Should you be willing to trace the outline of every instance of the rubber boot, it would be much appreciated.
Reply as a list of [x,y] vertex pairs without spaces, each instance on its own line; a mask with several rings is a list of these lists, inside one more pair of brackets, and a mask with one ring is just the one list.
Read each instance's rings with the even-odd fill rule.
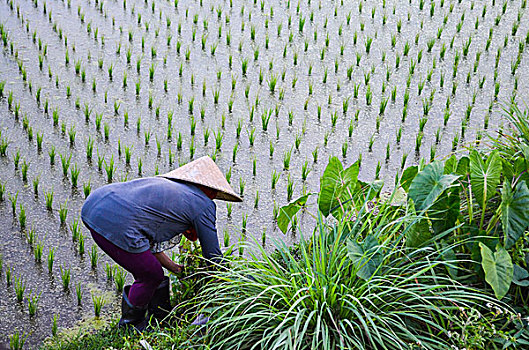
[[118,323],[118,327],[123,328],[128,326],[132,326],[136,330],[140,332],[144,331],[147,325],[147,322],[145,318],[147,307],[139,307],[133,306],[128,299],[128,295],[131,285],[126,285],[123,290],[121,310],[122,308],[122,316]]
[[151,319],[151,317],[159,322],[163,320],[168,316],[172,309],[170,301],[170,282],[168,277],[164,275],[164,279],[157,288],[151,300],[148,305],[148,318]]

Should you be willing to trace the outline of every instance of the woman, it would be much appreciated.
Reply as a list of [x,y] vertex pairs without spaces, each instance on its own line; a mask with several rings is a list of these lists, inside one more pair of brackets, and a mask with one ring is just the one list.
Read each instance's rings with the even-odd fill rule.
[[135,279],[133,285],[124,287],[122,305],[122,316],[119,322],[119,326],[133,325],[137,330],[143,330],[147,324],[146,313],[159,319],[164,318],[170,309],[169,296],[169,279],[163,274],[162,266],[174,273],[181,272],[182,267],[173,262],[163,251],[172,248],[180,239],[182,233],[191,240],[199,239],[203,254],[209,263],[218,263],[222,258],[216,230],[216,207],[213,199],[239,202],[243,200],[233,190],[218,167],[211,158],[205,156],[170,172],[156,177],[142,178],[126,182],[106,185],[94,191],[86,200],[82,209],[81,217],[97,245],[117,263],[131,273]]

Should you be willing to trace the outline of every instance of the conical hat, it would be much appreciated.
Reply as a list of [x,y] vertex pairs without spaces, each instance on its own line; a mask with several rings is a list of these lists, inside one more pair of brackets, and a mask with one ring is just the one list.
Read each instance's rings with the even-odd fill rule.
[[180,180],[183,181],[204,186],[218,191],[215,199],[237,202],[242,202],[242,199],[234,191],[229,184],[221,171],[212,159],[208,156],[204,156],[169,172],[158,176],[170,179]]

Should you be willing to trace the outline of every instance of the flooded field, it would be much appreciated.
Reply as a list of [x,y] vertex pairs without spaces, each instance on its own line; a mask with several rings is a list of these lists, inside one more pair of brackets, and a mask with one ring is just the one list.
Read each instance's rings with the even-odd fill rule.
[[[217,203],[218,234],[223,246],[238,243],[244,226],[249,235],[273,250],[273,239],[296,242],[296,234],[282,235],[273,221],[279,207],[302,194],[319,189],[319,178],[330,155],[340,156],[347,165],[361,158],[360,179],[383,179],[390,189],[400,169],[423,159],[441,158],[489,132],[501,129],[501,102],[524,101],[529,93],[528,69],[529,29],[526,0],[487,1],[435,0],[385,1],[183,0],[68,0],[58,1],[0,0],[0,191],[0,316],[0,344],[9,344],[9,336],[19,331],[33,348],[52,333],[54,322],[60,330],[94,314],[93,296],[103,295],[107,301],[103,314],[119,304],[111,260],[98,251],[79,218],[82,203],[91,190],[108,183],[163,173],[200,156],[211,155],[244,199],[242,204]],[[312,218],[308,217],[303,222],[310,227]]]

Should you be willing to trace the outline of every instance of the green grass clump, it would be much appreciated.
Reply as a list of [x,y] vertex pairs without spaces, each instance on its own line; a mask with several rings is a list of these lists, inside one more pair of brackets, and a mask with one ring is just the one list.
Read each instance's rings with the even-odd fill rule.
[[[382,348],[388,344],[403,348],[420,340],[424,347],[431,349],[445,349],[450,347],[451,340],[448,332],[460,332],[465,326],[464,312],[475,310],[486,300],[499,308],[498,302],[473,288],[462,286],[437,271],[439,267],[450,263],[439,259],[438,252],[427,249],[410,249],[396,246],[384,237],[402,237],[410,227],[400,220],[394,222],[383,214],[378,215],[379,224],[371,226],[367,232],[361,233],[363,243],[343,243],[357,241],[357,237],[347,237],[353,233],[339,224],[328,226],[321,222],[310,241],[302,241],[297,247],[289,248],[283,243],[276,243],[277,252],[272,254],[259,247],[249,260],[242,261],[219,273],[220,282],[205,287],[202,301],[197,309],[211,311],[205,341],[224,349],[242,348],[250,338],[252,343],[264,348],[291,348],[299,349]],[[368,251],[352,249],[361,245],[373,247]],[[453,320],[447,328],[446,318]],[[376,268],[370,270],[369,264],[375,264]],[[417,218],[407,217],[412,223]],[[327,276],[324,280],[314,276]]]

